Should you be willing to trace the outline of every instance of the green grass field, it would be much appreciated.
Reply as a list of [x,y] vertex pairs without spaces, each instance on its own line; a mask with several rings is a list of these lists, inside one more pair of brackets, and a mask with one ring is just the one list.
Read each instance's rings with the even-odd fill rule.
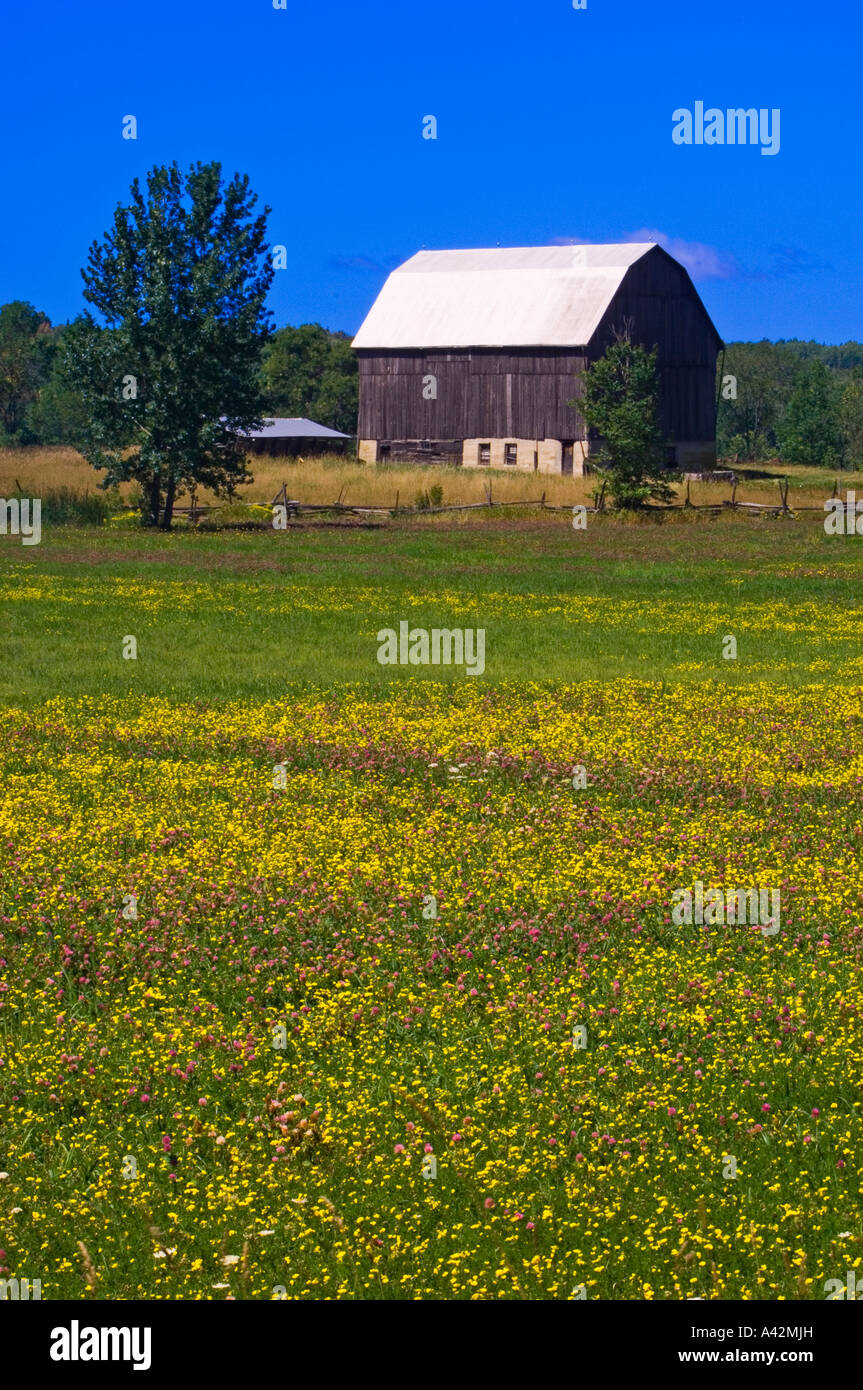
[[[376,632],[406,619],[418,627],[454,625],[486,629],[486,679],[567,680],[619,678],[809,681],[860,677],[862,603],[855,584],[863,570],[854,537],[825,537],[822,518],[709,517],[633,523],[591,517],[586,531],[574,531],[566,513],[537,520],[524,516],[468,525],[410,522],[369,529],[347,525],[293,530],[172,535],[67,527],[47,532],[40,547],[24,547],[13,537],[0,538],[4,601],[0,697],[13,702],[92,692],[170,694],[187,698],[280,697],[288,682],[364,681],[376,685],[435,676],[463,681],[461,669],[378,666]],[[738,638],[737,660],[722,658],[724,635]],[[137,660],[123,660],[123,637],[137,638]]]
[[[560,515],[164,536],[125,529],[46,527],[39,547],[0,537],[2,835],[5,863],[0,895],[0,1279],[40,1279],[43,1299],[815,1299],[862,1262],[861,1177],[863,726],[862,539],[824,536],[822,518],[678,517],[663,523],[591,517],[584,532]],[[486,670],[378,665],[376,632],[406,619],[415,627],[485,628]],[[673,920],[674,893],[703,885],[781,893],[781,923]]]

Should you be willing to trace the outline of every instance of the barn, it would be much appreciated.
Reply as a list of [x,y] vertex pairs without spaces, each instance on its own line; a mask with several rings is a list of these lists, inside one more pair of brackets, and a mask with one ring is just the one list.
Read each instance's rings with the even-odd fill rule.
[[633,340],[658,349],[662,421],[669,465],[698,471],[715,464],[716,362],[722,342],[685,268],[656,243],[421,251],[391,273],[353,341],[359,368],[358,456],[363,460],[445,461],[470,466],[510,467],[547,473],[582,474],[591,443],[577,408],[570,404],[581,393],[580,374],[605,351],[615,332],[630,323]]

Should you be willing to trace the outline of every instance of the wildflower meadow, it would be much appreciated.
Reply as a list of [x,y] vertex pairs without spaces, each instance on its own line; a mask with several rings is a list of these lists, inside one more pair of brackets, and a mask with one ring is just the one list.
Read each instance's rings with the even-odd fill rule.
[[[854,589],[823,532],[775,542],[769,523],[677,528],[659,574],[649,558],[663,532],[610,525],[575,539],[564,523],[513,542],[512,530],[471,529],[432,582],[415,577],[424,537],[390,537],[385,558],[366,536],[173,537],[161,564],[94,532],[48,536],[39,552],[2,551],[8,650],[1,721],[3,874],[0,892],[0,1278],[40,1279],[43,1299],[824,1300],[826,1281],[861,1267],[861,997],[863,720]],[[401,621],[484,629],[486,670],[379,665],[376,632]],[[725,891],[773,893],[777,926],[725,910]],[[765,562],[743,592],[723,555],[734,542]],[[698,885],[700,910],[682,922],[673,904]],[[737,658],[723,657],[722,640],[736,633]]]

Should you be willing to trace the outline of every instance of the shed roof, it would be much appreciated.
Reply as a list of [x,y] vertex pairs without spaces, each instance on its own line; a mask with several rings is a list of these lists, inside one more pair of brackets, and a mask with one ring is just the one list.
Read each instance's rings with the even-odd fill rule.
[[347,439],[352,437],[302,417],[276,417],[265,420],[263,428],[246,432],[248,438],[255,439],[300,438],[330,438]]
[[553,246],[419,252],[390,274],[351,345],[358,349],[448,347],[586,346],[630,266],[654,248],[655,243],[625,243],[604,245]]

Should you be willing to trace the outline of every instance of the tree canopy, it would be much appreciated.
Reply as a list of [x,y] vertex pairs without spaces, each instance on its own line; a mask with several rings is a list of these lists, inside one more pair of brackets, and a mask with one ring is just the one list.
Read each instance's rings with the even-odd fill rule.
[[264,390],[270,410],[277,416],[305,417],[352,435],[356,432],[358,401],[358,369],[356,356],[350,345],[350,335],[329,331],[318,324],[304,324],[298,327],[284,327],[274,333],[266,348],[263,365]]
[[794,463],[833,467],[841,461],[842,443],[839,415],[839,389],[828,368],[818,358],[807,362],[798,375],[778,429],[778,438],[782,457]]
[[746,461],[764,460],[780,455],[789,462],[827,467],[858,466],[863,460],[863,437],[854,417],[859,414],[859,382],[863,373],[863,344],[852,342],[835,346],[797,340],[781,340],[775,343],[765,340],[753,343],[730,343],[718,363],[717,453],[721,456],[736,456]]
[[70,325],[63,342],[62,377],[79,395],[85,412],[77,446],[92,465],[107,470],[102,486],[135,479],[148,496],[148,522],[169,528],[178,491],[199,485],[228,496],[245,476],[245,448],[237,433],[261,425],[265,407],[260,374],[263,349],[271,330],[265,302],[274,270],[265,253],[267,208],[258,216],[247,176],[235,175],[225,184],[219,163],[194,164],[184,176],[176,165],[151,169],[144,190],[137,179],[132,184],[130,205],[117,207],[111,231],[92,245],[83,275],[85,300],[98,312],[100,322],[89,311]]
[[659,385],[656,365],[657,353],[632,342],[629,326],[624,326],[603,354],[582,376],[583,396],[574,402],[592,433],[598,436],[599,450],[591,453],[608,476],[611,495],[616,506],[627,509],[641,508],[651,499],[668,501],[672,492],[664,475],[664,445],[659,419]]
[[0,307],[0,433],[10,443],[34,442],[35,438],[27,425],[27,411],[38,398],[39,391],[49,376],[51,359],[51,328],[48,318],[27,301],[13,301]]

